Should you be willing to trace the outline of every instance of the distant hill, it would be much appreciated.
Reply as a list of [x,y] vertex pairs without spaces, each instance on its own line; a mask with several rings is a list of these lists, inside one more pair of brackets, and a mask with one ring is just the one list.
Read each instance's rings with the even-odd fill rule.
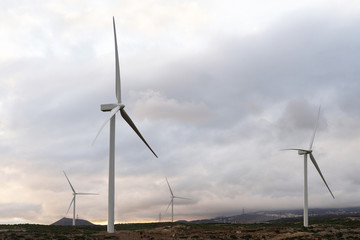
[[[298,209],[296,210],[288,210],[266,211],[262,211],[231,216],[227,217],[217,217],[212,219],[208,219],[189,221],[192,223],[252,223],[257,222],[280,221],[293,221],[302,219],[303,209]],[[309,209],[309,217],[314,219],[323,218],[338,217],[360,217],[360,207],[353,207],[351,208],[319,208]]]
[[[73,218],[72,220],[72,218],[68,218],[64,217],[59,220],[49,225],[61,225],[65,226],[72,225]],[[94,224],[86,220],[80,219],[76,219],[76,225],[94,225]]]

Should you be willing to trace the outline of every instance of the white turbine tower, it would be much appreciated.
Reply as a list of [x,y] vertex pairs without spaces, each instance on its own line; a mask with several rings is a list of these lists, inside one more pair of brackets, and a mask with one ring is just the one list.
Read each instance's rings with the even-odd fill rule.
[[307,156],[309,155],[311,160],[330,193],[333,198],[335,199],[335,198],[328,185],[324,178],[322,173],[312,153],[312,149],[315,136],[319,120],[320,113],[321,107],[319,107],[317,119],[314,129],[314,130],[310,143],[309,149],[300,149],[296,148],[290,149],[283,149],[286,150],[297,150],[299,155],[304,155],[304,199],[303,206],[304,204],[303,215],[304,227],[308,227],[308,187],[307,160]]
[[109,120],[110,122],[110,133],[109,162],[109,166],[108,205],[108,224],[107,231],[110,233],[114,233],[114,216],[115,176],[115,119],[116,113],[120,111],[120,113],[123,118],[130,126],[140,138],[156,157],[158,157],[145,140],[133,122],[124,109],[125,105],[122,103],[121,98],[120,70],[117,43],[115,23],[115,20],[113,16],[113,24],[115,47],[115,57],[116,77],[115,81],[116,85],[115,94],[116,92],[117,103],[109,104],[101,104],[101,111],[105,112],[110,111],[110,113],[97,134],[93,142],[94,143],[96,139]]
[[79,195],[97,195],[99,194],[91,193],[80,193],[76,192],[70,181],[65,172],[64,170],[63,172],[73,192],[73,197],[66,214],[68,214],[68,213],[70,209],[72,204],[73,204],[73,221],[72,225],[76,225],[75,222],[76,205],[76,196]]
[[174,220],[174,213],[173,209],[174,199],[177,198],[179,199],[192,200],[188,198],[179,197],[174,195],[171,188],[169,183],[167,179],[166,177],[166,179],[170,192],[171,196],[170,197],[171,199],[167,207],[166,211],[166,213],[168,209],[171,204],[172,216],[172,224]]

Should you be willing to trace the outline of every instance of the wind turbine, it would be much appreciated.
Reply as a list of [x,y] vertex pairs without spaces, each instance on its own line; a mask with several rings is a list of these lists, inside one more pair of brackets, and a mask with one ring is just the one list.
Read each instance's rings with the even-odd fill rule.
[[166,213],[168,209],[171,204],[172,216],[172,222],[173,224],[174,216],[173,206],[174,200],[175,198],[188,200],[192,200],[188,198],[179,197],[174,195],[171,188],[169,183],[167,179],[166,177],[166,179],[170,192],[171,196],[170,197],[171,199],[167,207],[166,211]]
[[73,221],[72,225],[77,225],[75,224],[75,220],[76,204],[75,206],[76,202],[76,196],[79,195],[97,195],[99,194],[91,193],[80,193],[76,192],[70,181],[65,172],[64,170],[63,172],[73,192],[73,197],[66,214],[68,214],[68,213],[70,209],[72,204],[73,204]]
[[317,120],[315,125],[313,134],[310,143],[309,149],[301,149],[297,148],[289,149],[282,149],[285,150],[297,150],[299,155],[304,155],[304,201],[303,206],[304,204],[303,215],[304,227],[308,227],[308,187],[307,160],[307,156],[309,155],[311,160],[318,172],[323,181],[330,193],[333,198],[335,199],[335,198],[328,185],[324,178],[322,173],[312,153],[312,149],[314,140],[318,125],[321,108],[321,106],[320,105],[318,112]]
[[158,157],[145,140],[133,122],[124,109],[125,105],[122,103],[121,98],[120,70],[117,42],[116,34],[115,21],[114,16],[113,18],[114,41],[115,43],[115,81],[116,88],[115,90],[117,101],[117,103],[109,104],[101,104],[101,111],[106,112],[110,111],[110,113],[101,127],[94,140],[93,145],[100,133],[106,124],[110,121],[110,130],[109,163],[109,182],[108,189],[108,224],[107,231],[110,233],[114,233],[114,220],[115,182],[115,119],[116,113],[120,111],[120,113],[123,118],[130,126],[140,138],[156,157]]

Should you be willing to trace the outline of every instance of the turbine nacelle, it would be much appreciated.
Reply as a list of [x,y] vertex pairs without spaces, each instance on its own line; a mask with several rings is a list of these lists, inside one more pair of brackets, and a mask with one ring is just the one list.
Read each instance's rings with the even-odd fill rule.
[[298,155],[302,155],[309,154],[313,151],[311,150],[307,150],[299,149],[298,151]]
[[308,150],[297,148],[290,148],[288,149],[283,149],[280,151],[284,151],[291,150],[298,151],[298,155],[300,155],[311,154],[312,152],[312,150]]
[[119,103],[117,104],[102,104],[101,107],[101,111],[105,112],[110,111],[115,108],[119,106],[121,110],[122,109],[126,106],[123,104]]

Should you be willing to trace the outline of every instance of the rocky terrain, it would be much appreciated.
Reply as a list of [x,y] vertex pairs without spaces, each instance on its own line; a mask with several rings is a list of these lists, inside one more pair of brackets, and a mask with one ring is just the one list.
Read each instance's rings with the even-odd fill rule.
[[298,221],[292,222],[278,222],[274,221],[265,223],[239,223],[233,224],[225,223],[209,223],[205,224],[183,223],[173,223],[120,224],[115,226],[116,233],[110,235],[106,231],[106,226],[64,226],[24,224],[18,225],[0,225],[0,239],[9,239],[13,240],[20,239],[61,239],[65,240],[70,239],[101,239],[137,240],[146,239],[150,240],[185,239],[271,239],[360,239],[360,218],[352,217],[345,217],[341,218],[335,218],[317,219],[310,221],[311,226],[307,228],[302,228],[302,223]]

